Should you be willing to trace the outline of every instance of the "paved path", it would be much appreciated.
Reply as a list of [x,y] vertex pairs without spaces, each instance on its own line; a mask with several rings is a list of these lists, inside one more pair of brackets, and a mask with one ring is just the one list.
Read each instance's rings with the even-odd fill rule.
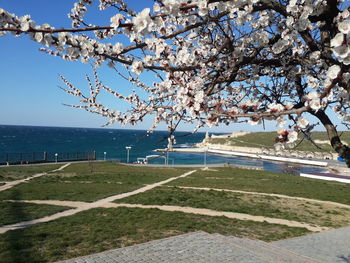
[[93,203],[89,203],[72,201],[44,200],[6,200],[13,202],[21,202],[52,205],[76,207],[76,209],[67,210],[50,216],[34,220],[6,226],[0,227],[0,234],[13,228],[13,227],[18,228],[23,227],[37,223],[51,221],[50,218],[56,219],[64,216],[64,214],[71,215],[89,209],[98,207],[109,208],[116,208],[123,207],[149,209],[158,209],[164,211],[179,212],[209,216],[224,216],[228,218],[242,220],[248,220],[256,222],[264,222],[283,225],[291,227],[298,227],[305,228],[313,232],[318,232],[328,230],[329,228],[301,222],[290,220],[253,215],[241,213],[220,211],[202,208],[198,208],[166,205],[154,205],[132,204],[123,203],[101,202],[98,201]]
[[318,263],[323,262],[313,258],[290,251],[286,249],[277,247],[271,244],[261,241],[232,237],[223,236],[218,234],[210,234],[203,232],[195,232],[174,237],[167,238],[133,246],[103,252],[83,257],[62,261],[60,263],[103,263],[107,262],[112,263],[190,263],[285,263]]
[[[106,203],[107,204],[116,200],[120,199],[141,193],[152,189],[156,187],[167,183],[180,178],[183,178],[195,172],[197,170],[193,170],[179,176],[170,178],[159,182],[147,185],[143,187],[130,192],[120,194],[112,196],[99,200],[95,202],[89,203],[80,202],[77,208],[67,210],[48,216],[41,218],[9,225],[7,225],[0,227],[0,234],[5,233],[10,230],[14,230],[24,228],[30,226],[34,224],[48,222],[60,218],[73,215],[80,212],[99,207],[106,207]],[[58,200],[56,204],[61,203]],[[71,202],[68,206],[72,206]],[[45,201],[43,200],[40,202],[42,203]],[[54,201],[51,200],[52,205]]]
[[242,220],[248,220],[258,222],[265,222],[273,224],[278,224],[287,226],[292,227],[299,227],[308,229],[309,231],[316,232],[322,231],[330,229],[326,227],[322,227],[315,225],[311,225],[306,223],[289,220],[284,219],[267,217],[263,216],[258,216],[247,214],[232,212],[218,211],[209,209],[201,208],[186,207],[165,205],[153,205],[131,204],[119,204],[109,203],[107,207],[129,207],[131,208],[158,209],[163,211],[180,212],[203,215],[210,216],[224,216],[228,218]]
[[71,164],[72,163],[68,163],[64,165],[57,169],[47,172],[36,174],[30,177],[24,178],[26,179],[17,180],[9,182],[6,182],[5,185],[1,186],[0,187],[0,192],[3,191],[7,190],[11,188],[16,185],[32,180],[32,179],[40,177],[46,175],[50,172],[55,172],[63,170],[65,168]]
[[323,232],[322,233],[306,235],[306,236],[273,242],[274,245],[283,248],[318,259],[325,262],[350,263],[350,227],[345,227],[337,229]]

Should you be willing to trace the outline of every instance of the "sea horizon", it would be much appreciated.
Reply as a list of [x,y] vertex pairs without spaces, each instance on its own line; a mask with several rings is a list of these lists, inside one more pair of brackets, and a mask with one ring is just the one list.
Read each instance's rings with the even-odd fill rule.
[[[0,125],[0,159],[6,159],[9,154],[23,153],[31,155],[35,153],[39,154],[48,153],[61,155],[62,154],[70,153],[75,154],[95,151],[97,160],[110,160],[122,162],[127,162],[128,154],[130,163],[136,162],[140,158],[144,158],[150,155],[158,155],[158,158],[150,160],[149,164],[164,164],[166,155],[164,153],[154,152],[155,149],[166,148],[168,143],[167,140],[168,131],[155,131],[151,134],[147,134],[146,130],[95,128],[63,127],[41,126],[13,125]],[[262,167],[267,170],[280,172],[291,171],[308,171],[310,170],[317,171],[322,169],[307,167],[302,168],[298,166],[286,164],[281,164],[246,158],[223,156],[213,154],[193,153],[169,153],[168,164],[190,165],[207,163],[208,164],[221,164],[228,163],[245,166]],[[177,143],[173,147],[192,147],[196,144],[203,141],[205,134],[204,132],[193,133],[183,132],[174,132]],[[131,147],[128,152],[127,147]]]
[[[146,131],[149,129],[128,128],[121,127],[117,128],[102,127],[104,126],[98,127],[88,127],[68,126],[61,126],[41,125],[36,125],[16,124],[0,124],[0,128],[2,126],[8,126],[27,127],[34,127],[53,128],[73,128],[92,129],[102,129],[107,130],[105,129],[116,130],[133,130],[142,131]],[[193,130],[177,130],[177,132],[189,132],[193,133]],[[153,131],[168,132],[168,130],[164,129],[159,129]],[[217,131],[213,132],[210,133],[232,133],[230,132],[224,132]],[[206,131],[199,131],[195,133],[206,133]]]
[[[98,159],[105,158],[104,154],[106,151],[106,158],[125,161],[126,146],[132,147],[130,154],[131,161],[136,161],[137,158],[141,158],[154,153],[154,149],[166,148],[167,144],[168,131],[155,131],[147,134],[147,130],[135,129],[92,128],[76,127],[30,126],[32,125],[6,125],[0,124],[0,154],[19,153],[49,152],[56,153],[87,152],[95,151]],[[189,146],[201,142],[205,136],[204,132],[193,133],[184,131],[175,131],[177,145],[184,145]]]

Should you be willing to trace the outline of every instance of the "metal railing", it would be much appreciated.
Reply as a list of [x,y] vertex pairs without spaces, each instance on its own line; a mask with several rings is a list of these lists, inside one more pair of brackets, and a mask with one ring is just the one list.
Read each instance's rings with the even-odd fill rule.
[[96,151],[90,152],[81,152],[59,153],[43,152],[21,153],[0,153],[0,165],[26,164],[39,163],[45,163],[73,161],[79,161],[96,160]]

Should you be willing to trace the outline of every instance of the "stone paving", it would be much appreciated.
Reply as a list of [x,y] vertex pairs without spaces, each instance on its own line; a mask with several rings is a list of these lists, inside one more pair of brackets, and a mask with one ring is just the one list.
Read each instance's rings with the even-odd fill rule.
[[340,229],[331,230],[315,234],[311,234],[306,236],[273,242],[273,246],[274,245],[288,249],[295,252],[327,262],[346,263],[350,263],[350,227],[338,228]]
[[229,237],[218,234],[210,234],[203,232],[196,232],[144,243],[128,247],[111,250],[83,257],[62,261],[59,263],[142,263],[212,263],[307,263],[338,262],[336,261],[322,261],[303,255],[296,253],[285,248],[281,248],[273,244],[257,240],[253,240],[233,237]]

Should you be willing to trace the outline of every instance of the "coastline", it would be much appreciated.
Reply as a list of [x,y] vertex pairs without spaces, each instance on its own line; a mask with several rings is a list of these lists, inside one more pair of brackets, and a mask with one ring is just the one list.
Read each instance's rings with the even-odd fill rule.
[[[291,158],[276,156],[268,155],[257,153],[238,151],[225,150],[214,148],[209,147],[207,148],[174,148],[170,150],[166,149],[156,149],[155,152],[165,152],[200,153],[204,153],[206,152],[212,154],[225,155],[232,156],[245,157],[255,159],[267,160],[272,161],[285,162],[308,165],[324,167],[328,166],[328,161],[312,160],[308,160],[296,158]],[[241,148],[246,148],[244,147],[238,147]]]
[[[350,170],[345,164],[340,162],[335,159],[336,155],[332,153],[332,158],[327,159],[313,158],[305,154],[299,158],[294,156],[288,156],[291,152],[286,152],[287,156],[282,156],[272,155],[264,153],[264,148],[242,147],[223,145],[211,144],[204,142],[198,144],[191,148],[174,148],[168,151],[170,152],[189,153],[205,153],[224,156],[239,157],[254,159],[255,160],[270,161],[274,162],[295,164],[328,169],[330,175],[340,175],[350,177]],[[169,149],[157,149],[154,151],[163,152],[167,152]]]

